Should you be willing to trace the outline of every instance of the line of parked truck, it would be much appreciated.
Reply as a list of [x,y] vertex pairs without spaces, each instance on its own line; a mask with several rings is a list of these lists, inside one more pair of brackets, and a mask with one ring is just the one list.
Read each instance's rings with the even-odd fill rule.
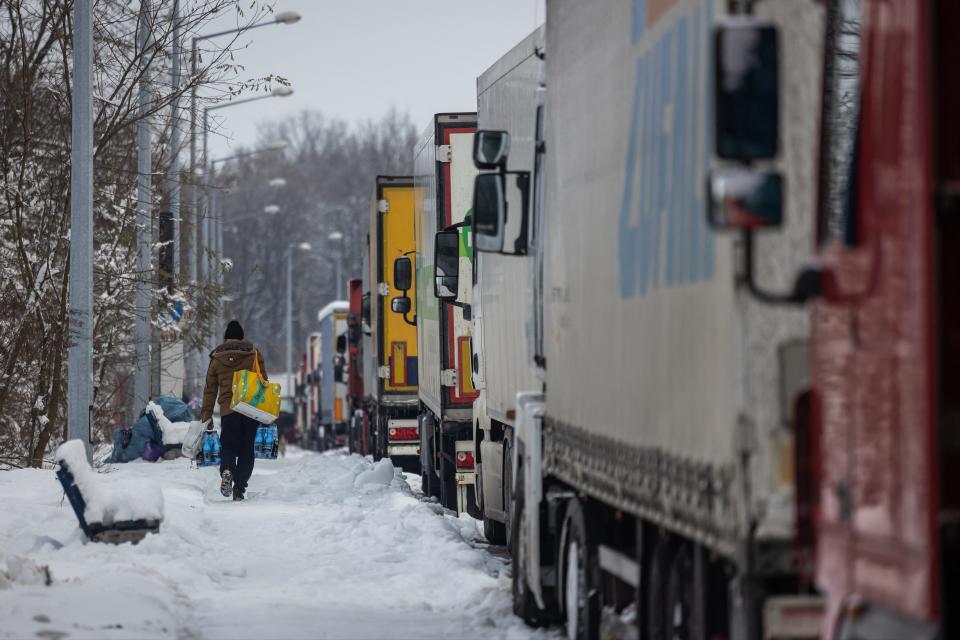
[[567,637],[665,639],[958,638],[960,502],[960,297],[947,294],[960,275],[956,243],[960,229],[960,90],[946,73],[960,57],[960,5],[946,0],[722,0],[550,0],[546,22],[477,78],[477,112],[436,114],[412,154],[412,176],[378,176],[373,191],[364,273],[348,283],[349,302],[336,304],[331,339],[311,336],[300,375],[310,380],[320,344],[344,390],[321,420],[334,440],[420,474],[424,494],[482,521],[487,539],[511,551],[514,611],[530,624],[561,622]]

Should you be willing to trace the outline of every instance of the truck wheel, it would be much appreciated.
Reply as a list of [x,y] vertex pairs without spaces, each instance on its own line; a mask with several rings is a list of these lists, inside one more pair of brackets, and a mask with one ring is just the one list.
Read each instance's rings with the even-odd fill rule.
[[355,440],[356,427],[356,420],[355,416],[352,416],[348,423],[347,441],[348,453],[352,455],[357,451]]
[[432,420],[420,418],[421,472],[421,488],[425,497],[440,499],[439,484],[436,472],[436,456],[434,451],[435,435]]
[[380,461],[385,455],[385,449],[383,435],[381,427],[383,421],[379,413],[374,416],[376,427],[374,431],[373,455],[374,461]]
[[536,626],[542,623],[544,617],[526,583],[526,552],[525,535],[522,525],[525,507],[521,480],[517,496],[514,502],[515,512],[512,519],[512,540],[516,543],[511,551],[512,559],[512,594],[514,614],[521,618],[527,625]]
[[673,545],[665,536],[661,536],[654,546],[651,557],[645,589],[647,640],[673,640],[669,634],[666,591],[671,564],[673,549]]
[[447,436],[441,436],[441,442],[442,444],[439,469],[440,473],[439,482],[440,498],[440,502],[443,507],[457,512],[457,494],[455,460],[455,439]]
[[595,552],[588,534],[582,503],[574,497],[568,504],[561,537],[561,555],[559,560],[562,564],[561,587],[561,599],[563,603],[566,637],[570,640],[593,640],[598,636],[599,622],[599,596]]

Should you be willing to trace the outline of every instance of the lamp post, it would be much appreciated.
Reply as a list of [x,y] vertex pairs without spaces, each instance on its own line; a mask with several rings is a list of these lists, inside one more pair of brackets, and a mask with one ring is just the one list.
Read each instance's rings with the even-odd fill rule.
[[339,231],[333,231],[328,235],[328,239],[339,244],[336,262],[336,300],[342,300],[342,270],[343,248],[343,234]]
[[171,129],[170,140],[171,160],[167,178],[169,201],[169,210],[172,220],[172,271],[171,276],[174,283],[179,286],[180,282],[180,180],[179,176],[180,166],[180,145],[181,141],[180,126],[180,97],[179,93],[181,70],[181,42],[179,16],[179,8],[180,0],[173,0],[171,12],[171,20],[173,24],[173,38],[171,54],[171,88],[174,94],[173,102],[171,106]]
[[73,59],[71,167],[69,309],[68,383],[67,388],[67,439],[79,439],[84,443],[89,461],[91,457],[90,442],[90,424],[92,408],[93,354],[93,131],[92,97],[93,61],[92,42],[92,2],[75,2],[73,10]]
[[[196,138],[197,120],[197,99],[196,84],[199,42],[276,24],[294,24],[302,18],[297,12],[287,11],[278,13],[273,18],[249,26],[200,35],[192,38],[191,57],[191,75],[192,81],[190,111],[190,172],[193,183],[191,190],[191,202],[190,211],[195,223],[193,236],[195,242],[194,253],[187,261],[187,281],[195,282],[198,267],[202,259],[200,251],[201,227],[197,210],[198,193],[196,181],[197,171],[197,142]],[[197,372],[196,351],[188,347],[186,362],[185,390],[189,395],[195,392],[195,376]]]
[[293,350],[292,307],[293,263],[293,257],[294,249],[305,251],[309,251],[313,248],[309,243],[303,242],[301,243],[290,243],[287,247],[287,272],[286,295],[286,383],[284,390],[287,395],[292,395],[292,354]]
[[[154,286],[147,280],[150,276],[152,239],[151,174],[151,124],[148,117],[151,79],[146,58],[151,29],[150,18],[151,9],[149,0],[142,0],[138,34],[138,48],[141,58],[140,63],[142,74],[139,89],[139,121],[137,127],[138,152],[137,157],[137,199],[136,232],[138,249],[136,262],[138,275],[135,296],[134,329],[133,333],[135,353],[133,395],[130,417],[132,421],[145,407],[151,396],[155,373],[151,361],[151,326],[150,317],[152,313],[151,291]],[[158,357],[160,353],[154,352],[153,356]]]

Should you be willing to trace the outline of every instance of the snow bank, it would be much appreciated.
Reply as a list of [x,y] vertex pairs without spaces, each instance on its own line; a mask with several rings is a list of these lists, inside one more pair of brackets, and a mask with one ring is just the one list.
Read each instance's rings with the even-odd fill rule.
[[147,403],[146,411],[150,412],[156,420],[160,428],[164,445],[178,445],[182,444],[189,428],[191,422],[171,422],[164,413],[161,407],[151,401]]
[[354,487],[360,487],[367,485],[390,485],[395,477],[395,471],[390,459],[384,458],[374,464],[373,468],[362,472],[357,475],[354,481]]
[[137,478],[125,478],[121,480],[112,474],[97,474],[90,467],[87,461],[85,448],[81,440],[70,440],[61,445],[56,452],[56,461],[66,463],[86,504],[84,516],[88,523],[101,523],[108,527],[118,521],[145,519],[159,520],[163,518],[163,496],[157,485],[152,482]]
[[[179,459],[162,464],[119,464],[106,474],[90,474],[105,491],[146,478],[163,488],[164,518],[162,534],[149,536],[136,545],[88,545],[50,470],[26,469],[0,473],[0,553],[19,556],[49,570],[50,584],[34,582],[39,577],[31,565],[17,570],[18,580],[0,593],[0,640],[45,637],[116,640],[278,638],[293,640],[394,638],[443,639],[469,637],[552,640],[558,637],[554,630],[528,629],[512,612],[508,562],[499,554],[491,554],[476,537],[476,522],[421,499],[384,461],[377,464],[355,455],[313,453],[290,447],[285,459],[257,461],[244,503],[221,497],[217,468],[191,469],[189,460]],[[76,471],[81,475],[86,467],[77,460]],[[82,448],[73,453],[82,460]]]

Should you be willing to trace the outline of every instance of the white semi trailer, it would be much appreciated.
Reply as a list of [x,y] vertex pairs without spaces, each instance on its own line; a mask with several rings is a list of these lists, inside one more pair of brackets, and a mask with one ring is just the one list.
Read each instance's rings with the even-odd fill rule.
[[[513,440],[516,393],[540,387],[534,369],[527,365],[529,348],[526,330],[532,299],[527,285],[530,263],[514,256],[486,253],[475,255],[473,305],[474,384],[479,394],[473,406],[477,499],[486,538],[492,543],[503,544],[509,534],[509,511],[505,508],[504,469],[509,475],[510,444]],[[532,167],[537,93],[543,81],[543,30],[541,26],[514,47],[477,78],[478,129],[509,131],[512,141],[506,168],[521,169]],[[507,193],[511,209],[519,211],[522,204],[516,191]]]
[[[708,638],[811,638],[819,636],[821,606],[810,585],[810,549],[800,537],[791,420],[792,400],[806,384],[808,319],[803,309],[766,306],[746,289],[786,289],[810,246],[824,21],[822,4],[811,0],[770,0],[742,3],[715,0],[607,1],[552,0],[546,4],[544,96],[530,105],[536,125],[535,153],[526,168],[512,163],[513,146],[501,132],[478,132],[474,159],[485,172],[475,179],[474,221],[476,251],[526,255],[531,307],[526,313],[535,384],[517,396],[504,510],[511,514],[515,611],[530,623],[563,618],[568,637]],[[724,197],[712,173],[742,164],[716,160],[714,94],[758,79],[782,88],[770,157],[754,164],[783,177],[784,231],[747,248],[707,227],[708,193]],[[740,256],[748,248],[759,273],[772,274],[768,283],[745,279]],[[769,113],[733,112],[737,126],[770,125]],[[765,30],[728,12],[741,4],[755,7],[754,18],[773,27]],[[756,68],[772,51],[780,66]],[[486,354],[490,335],[484,330],[481,351]],[[490,312],[483,298],[482,325]]]

